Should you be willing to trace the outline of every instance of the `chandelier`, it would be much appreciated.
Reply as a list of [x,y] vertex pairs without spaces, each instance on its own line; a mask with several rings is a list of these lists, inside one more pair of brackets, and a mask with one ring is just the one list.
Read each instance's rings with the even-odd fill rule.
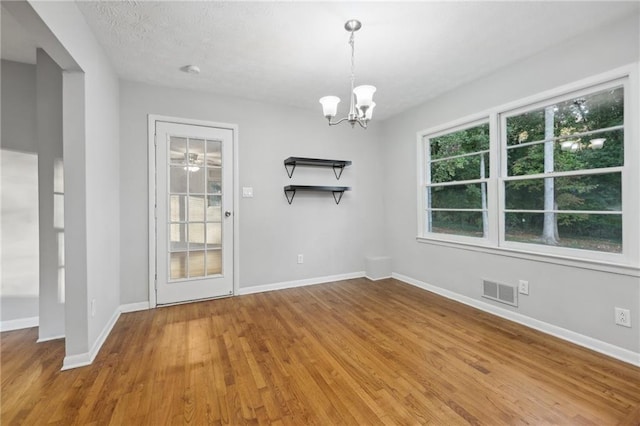
[[185,163],[184,170],[191,172],[196,172],[201,169],[200,168],[198,164],[198,154],[196,153],[185,153],[184,156],[185,158],[184,165]]
[[353,128],[357,122],[362,128],[367,128],[367,124],[371,120],[373,110],[376,104],[371,100],[376,89],[373,85],[362,85],[354,88],[355,79],[354,68],[355,70],[354,50],[354,33],[361,28],[361,22],[357,20],[353,19],[346,22],[344,27],[350,34],[349,43],[351,47],[351,95],[349,112],[347,116],[335,122],[331,121],[337,115],[337,108],[340,98],[336,96],[328,96],[322,97],[319,101],[322,105],[324,115],[328,120],[330,126],[339,124],[345,121],[349,122]]

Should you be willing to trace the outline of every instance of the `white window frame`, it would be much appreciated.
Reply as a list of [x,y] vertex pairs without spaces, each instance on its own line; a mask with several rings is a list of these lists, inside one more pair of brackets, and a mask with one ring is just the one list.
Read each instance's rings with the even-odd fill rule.
[[[623,87],[624,93],[624,147],[626,160],[626,150],[630,142],[626,128],[626,124],[631,118],[628,113],[628,100],[629,96],[628,79],[622,78],[595,85],[576,91],[562,93],[553,98],[549,98],[508,111],[499,114],[500,120],[500,130],[499,134],[501,158],[506,159],[501,164],[501,168],[499,176],[500,229],[504,230],[506,226],[503,222],[505,218],[505,183],[521,179],[543,179],[550,176],[585,176],[599,174],[606,172],[625,174],[625,165],[616,167],[597,169],[584,169],[568,172],[555,172],[548,175],[544,173],[522,176],[508,176],[508,166],[507,162],[508,144],[506,137],[506,127],[507,119],[528,112],[540,109],[559,102],[577,98],[612,88]],[[600,260],[615,263],[624,263],[624,255],[627,245],[631,243],[625,236],[625,228],[629,223],[629,219],[625,220],[626,202],[623,202],[622,217],[623,238],[622,245],[623,253],[613,253],[579,249],[531,243],[515,242],[506,240],[506,232],[501,232],[499,245],[503,247],[568,257],[574,256],[598,261]],[[626,201],[624,178],[622,176],[622,199]],[[592,215],[597,212],[588,212]],[[544,209],[539,212],[544,214]]]
[[[419,235],[427,235],[431,238],[438,239],[443,236],[445,240],[470,243],[485,244],[491,245],[491,239],[496,233],[492,223],[496,221],[490,216],[493,209],[489,206],[495,201],[491,191],[491,183],[497,170],[494,164],[494,138],[491,134],[491,124],[489,115],[479,115],[466,118],[459,121],[418,133],[418,168],[419,172],[418,193],[419,200],[418,205],[418,222]],[[457,185],[485,182],[487,186],[488,233],[485,237],[476,237],[465,235],[428,232],[426,211],[428,207],[425,203],[425,191],[428,186],[442,186],[430,183],[430,152],[429,139],[482,125],[489,124],[490,130],[489,163],[489,176],[484,179],[475,179],[471,181],[455,181],[446,184]],[[458,211],[466,211],[463,209],[452,209]]]
[[[421,242],[505,255],[514,257],[618,273],[625,275],[640,276],[640,136],[638,117],[640,113],[640,93],[638,81],[638,64],[632,64],[487,110],[480,113],[417,132],[417,241]],[[504,183],[507,171],[506,156],[506,141],[502,140],[507,118],[562,100],[618,86],[624,87],[624,164],[621,168],[622,192],[623,250],[621,254],[551,246],[541,244],[506,241],[504,217],[505,203]],[[477,125],[487,121],[490,126],[490,171],[487,187],[489,218],[489,236],[485,238],[425,232],[426,210],[424,191],[426,180],[426,138],[437,136]]]

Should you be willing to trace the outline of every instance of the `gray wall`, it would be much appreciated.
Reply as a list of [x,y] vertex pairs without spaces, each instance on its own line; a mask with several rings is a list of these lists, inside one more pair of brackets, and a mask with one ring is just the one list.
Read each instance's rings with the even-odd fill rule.
[[36,70],[35,65],[3,60],[1,64],[1,103],[2,122],[1,131],[2,149],[33,153],[37,153],[36,124]]
[[[639,327],[640,280],[635,277],[582,269],[417,242],[416,195],[416,132],[457,119],[636,61],[639,57],[639,30],[638,15],[599,29],[591,29],[582,37],[560,45],[444,95],[402,115],[385,121],[382,131],[382,155],[393,167],[387,168],[384,189],[386,205],[393,208],[393,215],[389,214],[385,222],[386,238],[392,256],[394,272],[476,299],[480,299],[480,284],[482,277],[515,284],[520,279],[529,279],[531,294],[520,298],[519,313],[636,352],[640,351]],[[632,310],[633,329],[614,325],[614,306],[626,307]]]
[[38,313],[39,274],[38,269],[39,256],[38,251],[38,189],[36,123],[36,74],[35,65],[1,60],[1,149],[2,163],[0,167],[2,174],[1,224],[2,228],[0,312],[0,322],[37,317]]
[[[363,271],[365,255],[383,255],[383,176],[388,166],[381,162],[376,125],[366,130],[344,126],[329,128],[320,111],[310,111],[253,102],[192,91],[177,90],[124,81],[121,85],[121,121],[120,178],[123,183],[121,190],[121,303],[148,301],[148,255],[147,114],[157,114],[235,124],[239,125],[239,184],[254,188],[254,198],[241,198],[239,213],[240,284],[240,288]],[[287,177],[282,161],[289,156],[298,156],[353,160],[353,165],[345,169],[340,181],[336,181],[331,169],[297,168],[291,180]],[[349,185],[354,190],[346,193],[340,204],[336,205],[330,194],[298,194],[291,205],[287,204],[283,191],[283,186],[294,183],[305,184]],[[298,253],[304,254],[304,264],[296,264]]]
[[[66,363],[88,362],[101,342],[105,331],[118,312],[120,302],[119,173],[119,82],[110,62],[74,2],[6,2],[5,7],[30,33],[63,70],[65,190],[66,330]],[[92,299],[96,301],[95,314],[90,309]]]
[[39,240],[40,254],[39,268],[40,272],[39,339],[44,340],[65,336],[64,278],[58,272],[60,258],[58,238],[63,226],[61,203],[64,199],[53,193],[57,189],[60,193],[56,180],[56,164],[63,160],[62,96],[62,71],[43,49],[38,49],[36,69],[36,122],[38,146],[39,229]]

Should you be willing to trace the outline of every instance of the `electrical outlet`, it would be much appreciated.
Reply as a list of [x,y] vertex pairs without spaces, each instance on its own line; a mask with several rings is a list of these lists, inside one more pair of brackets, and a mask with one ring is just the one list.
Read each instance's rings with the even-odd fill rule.
[[304,260],[303,254],[298,254],[297,259],[297,263],[299,264],[303,264]]
[[627,327],[631,327],[631,325],[630,310],[617,307],[615,307],[615,323],[622,326]]
[[528,281],[524,280],[519,280],[519,284],[518,289],[519,287],[519,293],[525,295],[529,295],[529,285]]
[[92,317],[95,317],[96,309],[96,301],[97,300],[93,299],[91,301],[91,313]]

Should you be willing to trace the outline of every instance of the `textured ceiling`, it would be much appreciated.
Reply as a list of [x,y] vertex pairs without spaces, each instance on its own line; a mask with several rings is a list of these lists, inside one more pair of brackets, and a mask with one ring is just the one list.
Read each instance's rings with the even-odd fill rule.
[[[166,86],[199,90],[288,105],[320,111],[319,98],[325,95],[336,95],[343,98],[338,114],[345,114],[348,106],[350,55],[347,32],[343,28],[344,22],[352,17],[361,20],[364,26],[356,35],[356,83],[377,85],[375,118],[385,118],[401,112],[453,88],[545,49],[559,42],[639,11],[639,2],[477,2],[162,2],[158,1],[92,2],[77,3],[122,78]],[[198,76],[179,72],[186,64],[196,64],[203,70]]]

